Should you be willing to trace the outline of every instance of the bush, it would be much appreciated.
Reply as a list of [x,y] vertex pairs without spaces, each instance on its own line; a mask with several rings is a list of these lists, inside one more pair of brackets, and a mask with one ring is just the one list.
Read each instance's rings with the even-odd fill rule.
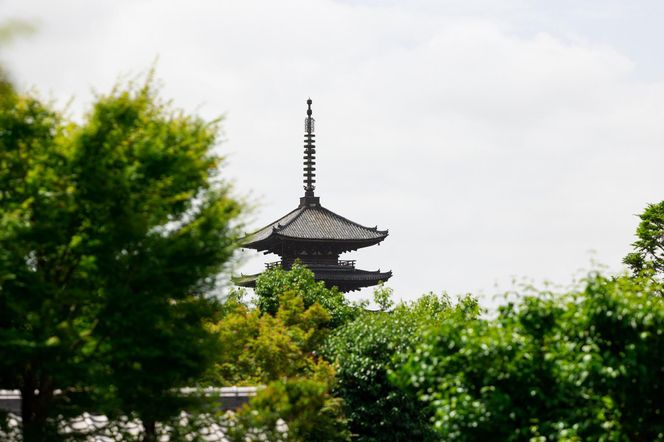
[[496,320],[474,319],[449,316],[436,328],[429,332],[393,378],[402,387],[416,391],[422,401],[433,409],[435,430],[446,440],[482,441],[487,440],[664,440],[664,394],[662,381],[664,358],[664,299],[653,295],[653,283],[645,279],[618,278],[611,280],[593,275],[583,291],[559,297],[528,297],[500,308]]
[[[437,440],[429,425],[429,414],[424,404],[393,385],[388,379],[388,371],[396,366],[400,353],[412,350],[419,340],[423,330],[439,322],[454,312],[472,317],[477,314],[477,303],[470,298],[463,299],[456,307],[452,306],[448,298],[444,296],[427,295],[412,304],[400,304],[392,312],[367,312],[354,321],[339,329],[328,340],[324,353],[330,359],[336,362],[338,384],[334,392],[344,400],[351,430],[362,441]],[[390,305],[383,299],[382,305]]]

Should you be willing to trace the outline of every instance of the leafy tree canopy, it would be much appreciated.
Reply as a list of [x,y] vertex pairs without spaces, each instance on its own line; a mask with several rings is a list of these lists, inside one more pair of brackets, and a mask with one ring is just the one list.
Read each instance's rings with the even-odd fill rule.
[[[320,349],[331,330],[333,313],[337,313],[338,320],[357,314],[337,290],[327,290],[324,285],[314,281],[312,271],[297,265],[292,271],[271,271],[261,277],[262,295],[267,294],[265,287],[270,287],[269,297],[276,296],[272,301],[277,311],[266,311],[248,306],[243,302],[241,293],[233,292],[222,308],[222,318],[209,326],[219,337],[220,350],[215,364],[205,377],[206,382],[216,385],[267,385],[234,416],[227,428],[227,437],[233,441],[261,440],[280,441],[347,441],[350,437],[341,399],[333,396],[331,390],[336,383],[333,366],[320,355]],[[320,304],[319,300],[326,303],[328,310]]]
[[275,316],[263,314],[257,309],[251,309],[245,305],[231,301],[227,314],[218,322],[210,326],[212,331],[218,335],[220,350],[214,365],[206,377],[207,381],[216,385],[261,385],[287,378],[307,377],[327,379],[333,377],[332,365],[317,357],[316,352],[329,330],[330,314],[316,302],[305,310],[302,298],[295,292],[290,291],[280,295],[279,308]]
[[266,271],[259,277],[256,283],[255,293],[257,297],[257,304],[261,312],[275,315],[279,307],[279,296],[288,291],[293,291],[303,300],[305,309],[317,302],[331,315],[331,326],[335,328],[353,319],[362,309],[363,305],[356,305],[348,301],[343,294],[335,287],[329,290],[322,281],[315,281],[313,273],[303,265],[296,263],[291,270],[285,270],[277,267]]
[[49,426],[55,431],[55,416],[78,413],[94,404],[95,409],[112,414],[138,415],[144,422],[149,433],[155,422],[178,412],[182,399],[173,394],[175,387],[193,382],[207,367],[218,341],[202,323],[215,312],[216,302],[205,295],[214,285],[215,276],[231,256],[237,235],[237,217],[241,209],[218,174],[221,158],[213,154],[219,121],[207,122],[180,112],[160,100],[150,80],[144,86],[119,87],[98,99],[81,124],[74,123],[36,98],[12,93],[0,100],[0,326],[0,384],[4,388],[18,388],[22,391],[24,440],[41,440]]
[[328,382],[312,379],[290,379],[270,383],[265,389],[261,390],[251,402],[240,409],[229,431],[229,437],[232,442],[261,441],[268,440],[272,442],[307,442],[311,441],[330,442],[350,441],[350,435],[344,415],[341,400],[331,396]]
[[664,301],[653,293],[654,283],[644,278],[626,278],[607,279],[592,275],[583,291],[560,297],[528,297],[500,308],[498,318],[469,320],[453,315],[445,318],[439,326],[429,331],[393,378],[400,386],[417,392],[421,400],[433,409],[435,428],[444,440],[482,441],[487,440],[660,440],[664,437],[662,368],[664,364]]
[[635,273],[649,272],[660,276],[664,275],[664,201],[657,204],[653,204],[649,205],[640,216],[641,221],[636,231],[637,241],[633,242],[634,251],[626,256],[624,261],[631,269]]
[[[442,321],[450,315],[458,315],[464,318],[474,317],[479,313],[476,301],[470,297],[462,299],[457,305],[453,305],[448,297],[429,294],[412,303],[401,303],[392,311],[366,312],[353,321],[335,331],[326,344],[324,353],[330,360],[335,361],[337,369],[337,383],[334,391],[343,399],[351,430],[362,441],[438,440],[429,426],[429,415],[417,398],[409,395],[392,384],[388,378],[388,372],[397,366],[399,354],[413,350],[426,329]],[[389,291],[380,287],[376,296],[379,305],[386,309],[390,306]]]

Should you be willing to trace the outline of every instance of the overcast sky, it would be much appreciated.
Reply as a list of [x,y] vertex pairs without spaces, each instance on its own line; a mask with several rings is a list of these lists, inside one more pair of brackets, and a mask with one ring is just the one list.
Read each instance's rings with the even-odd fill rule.
[[[258,205],[249,225],[258,228],[292,210],[303,192],[301,181],[302,132],[307,97],[312,97],[318,145],[318,193],[324,206],[361,224],[390,230],[390,236],[379,246],[344,255],[365,269],[394,270],[389,284],[402,299],[412,299],[425,292],[476,293],[490,306],[494,294],[510,288],[514,276],[566,285],[595,259],[620,272],[644,205],[664,200],[664,29],[663,1],[529,1],[523,0],[377,1],[283,0],[279,1],[67,0],[0,0],[0,19],[21,18],[35,22],[38,33],[4,48],[0,55],[19,85],[64,104],[74,96],[71,112],[79,116],[93,99],[93,91],[106,92],[120,79],[142,74],[156,61],[164,95],[183,108],[209,118],[225,115],[224,142],[218,149],[229,157],[225,175],[235,182],[237,192]],[[256,272],[269,257],[251,255],[242,272]]]

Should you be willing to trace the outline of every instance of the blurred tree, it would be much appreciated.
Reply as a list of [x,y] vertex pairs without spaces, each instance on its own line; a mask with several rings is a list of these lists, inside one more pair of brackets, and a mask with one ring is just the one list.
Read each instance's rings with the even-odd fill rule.
[[146,427],[146,440],[152,439],[155,422],[177,413],[184,399],[174,394],[174,388],[191,382],[207,368],[219,340],[202,323],[213,316],[217,303],[206,295],[234,249],[240,205],[228,196],[228,187],[218,177],[220,158],[212,153],[219,121],[209,123],[174,110],[159,100],[150,80],[142,87],[115,88],[108,96],[100,96],[81,125],[68,121],[35,98],[10,94],[0,104],[0,382],[3,387],[21,389],[24,441],[54,440],[57,423],[55,417],[80,412],[87,405],[112,416],[121,413],[141,417]]
[[[357,434],[357,440],[365,442],[373,441],[438,440],[437,436],[430,430],[429,415],[424,404],[418,401],[417,397],[409,395],[392,384],[388,378],[388,372],[399,364],[398,358],[400,353],[409,352],[419,342],[424,331],[451,315],[459,315],[465,318],[473,318],[479,313],[476,301],[469,297],[463,299],[454,307],[447,297],[429,294],[410,304],[400,304],[391,312],[367,312],[352,322],[336,330],[327,343],[323,354],[336,363],[338,382],[334,392],[343,399],[352,434]],[[380,288],[375,297],[384,310],[391,305],[389,289]]]
[[664,299],[652,295],[654,283],[644,278],[618,278],[609,280],[594,275],[588,281],[584,291],[565,297],[525,297],[521,301],[501,307],[495,320],[476,319],[472,321],[456,316],[449,316],[436,328],[429,332],[394,377],[399,386],[417,391],[422,401],[434,410],[434,427],[443,439],[473,441],[496,440],[516,441],[529,440],[619,440],[650,441],[664,439],[664,385],[662,381],[664,359]]
[[664,276],[664,201],[657,204],[651,204],[647,206],[643,213],[639,216],[641,220],[636,232],[637,241],[632,244],[634,248],[634,252],[630,253],[625,257],[624,261],[631,269],[635,273],[649,272],[660,276]]

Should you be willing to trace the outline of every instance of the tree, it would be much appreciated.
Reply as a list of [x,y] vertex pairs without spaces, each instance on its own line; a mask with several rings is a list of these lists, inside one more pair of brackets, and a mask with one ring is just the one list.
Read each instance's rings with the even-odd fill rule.
[[634,248],[634,252],[628,254],[624,259],[624,263],[628,265],[634,273],[650,272],[655,274],[664,275],[664,201],[657,204],[651,204],[647,206],[643,213],[639,216],[641,220],[636,232],[637,240],[632,244]]
[[255,291],[257,298],[257,305],[262,313],[275,314],[279,307],[279,296],[288,291],[294,291],[303,300],[305,309],[317,302],[331,315],[331,326],[335,328],[355,318],[362,309],[363,305],[355,305],[349,302],[341,292],[335,287],[328,289],[323,281],[315,281],[313,272],[297,262],[289,271],[278,267],[266,271],[257,279]]
[[[215,364],[205,377],[205,381],[214,385],[267,385],[226,425],[229,440],[243,441],[260,440],[304,442],[312,440],[321,441],[347,441],[350,437],[341,399],[333,396],[330,389],[336,384],[334,367],[320,355],[320,350],[332,327],[332,311],[341,320],[354,312],[344,299],[335,298],[340,292],[327,290],[322,283],[315,283],[311,271],[298,266],[291,271],[266,272],[261,278],[263,300],[276,307],[276,311],[265,312],[257,307],[253,308],[243,302],[241,294],[233,292],[222,308],[223,317],[209,326],[219,336],[220,350]],[[331,312],[319,304],[318,300],[326,302]]]
[[662,368],[664,364],[664,300],[651,294],[655,285],[647,279],[622,277],[612,279],[591,275],[584,290],[564,296],[529,296],[501,307],[497,318],[472,320],[451,316],[429,332],[393,377],[402,388],[417,392],[421,400],[433,409],[435,429],[444,440],[482,441],[487,440],[519,441],[524,440],[661,440],[664,433]]
[[330,394],[330,383],[325,381],[299,378],[272,382],[238,412],[233,424],[228,430],[230,438],[233,442],[260,441],[268,440],[272,442],[338,442],[349,441],[351,436],[343,412],[342,401]]
[[0,103],[0,360],[0,381],[4,387],[21,389],[24,441],[55,439],[57,416],[80,412],[91,404],[112,416],[121,413],[141,417],[146,427],[146,441],[152,437],[155,421],[177,414],[183,399],[174,394],[174,388],[192,382],[206,369],[218,340],[202,323],[214,315],[216,302],[206,294],[231,255],[237,235],[237,218],[241,206],[229,196],[228,188],[217,174],[221,158],[212,153],[219,121],[206,122],[173,109],[159,100],[150,80],[145,85],[114,89],[108,96],[100,96],[82,124],[76,124],[32,97],[13,94]]
[[[439,297],[429,294],[410,304],[400,304],[391,312],[366,312],[355,320],[336,330],[327,343],[323,353],[337,366],[337,385],[333,391],[343,399],[352,433],[357,434],[357,441],[438,440],[429,425],[429,415],[424,404],[392,384],[388,378],[388,373],[399,365],[399,355],[414,348],[425,330],[441,321],[449,315],[458,314],[468,318],[478,314],[477,302],[471,298],[464,298],[454,307],[446,296]],[[381,287],[376,297],[385,308],[390,305],[385,295],[390,293]]]
[[263,385],[274,381],[291,378],[333,378],[333,369],[329,363],[317,357],[316,353],[329,330],[330,314],[316,302],[305,310],[303,300],[292,290],[281,295],[276,315],[263,314],[257,309],[252,309],[243,304],[232,301],[226,305],[227,312],[222,319],[209,327],[219,336],[220,350],[217,355],[214,365],[206,376],[206,381],[214,385]]
[[339,291],[326,289],[324,284],[315,282],[313,272],[297,264],[290,272],[280,269],[267,272],[259,278],[257,290],[258,306],[253,308],[243,302],[241,293],[233,292],[222,308],[223,318],[209,326],[219,337],[221,349],[216,362],[205,378],[206,382],[216,385],[267,385],[227,424],[227,437],[236,441],[259,440],[282,441],[347,441],[350,437],[341,399],[333,396],[331,391],[336,382],[333,366],[320,355],[321,347],[334,325],[334,316],[339,324],[358,314],[358,307],[349,304]]

